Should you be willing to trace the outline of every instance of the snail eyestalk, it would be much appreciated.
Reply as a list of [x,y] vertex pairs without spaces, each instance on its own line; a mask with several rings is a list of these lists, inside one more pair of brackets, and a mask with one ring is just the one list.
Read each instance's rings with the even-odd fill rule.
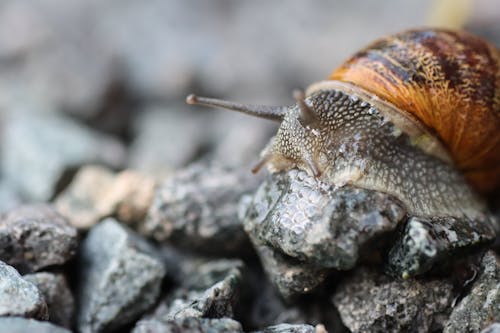
[[277,121],[281,121],[284,117],[288,110],[288,108],[284,106],[277,106],[255,105],[246,105],[239,103],[222,100],[213,98],[201,97],[192,94],[186,97],[186,104],[197,105],[203,105],[205,106],[222,108],[239,112],[257,117]]
[[318,124],[318,119],[315,113],[305,102],[305,95],[303,91],[299,90],[294,90],[293,95],[294,98],[300,110],[300,117],[301,123],[305,126],[316,127],[314,126]]

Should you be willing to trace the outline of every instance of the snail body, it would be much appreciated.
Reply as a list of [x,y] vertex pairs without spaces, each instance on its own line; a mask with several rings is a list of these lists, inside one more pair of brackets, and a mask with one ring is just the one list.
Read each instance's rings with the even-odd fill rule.
[[285,107],[252,106],[193,96],[188,97],[188,103],[223,107],[282,122],[278,132],[261,154],[261,160],[254,171],[265,165],[273,172],[299,168],[324,181],[339,186],[347,184],[391,194],[406,204],[409,213],[415,216],[447,216],[477,218],[486,210],[477,192],[496,189],[500,182],[500,52],[486,42],[467,33],[442,30],[412,30],[379,40],[357,53],[332,73],[328,79],[310,86],[304,95],[296,92],[296,105]]

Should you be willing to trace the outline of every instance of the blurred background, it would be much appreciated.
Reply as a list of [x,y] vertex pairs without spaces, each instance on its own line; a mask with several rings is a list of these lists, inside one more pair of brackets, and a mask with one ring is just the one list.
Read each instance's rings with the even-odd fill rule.
[[285,2],[212,0],[199,1],[185,0],[108,0],[2,0],[0,7],[0,211],[22,202],[50,200],[61,190],[79,167],[89,163],[105,164],[115,169],[134,168],[160,178],[172,171],[200,158],[215,159],[225,164],[240,166],[255,162],[259,152],[276,129],[274,124],[227,112],[184,105],[185,96],[191,92],[249,103],[292,104],[291,91],[324,78],[354,51],[380,36],[413,27],[429,25],[463,27],[487,38],[500,45],[500,0],[457,0],[315,1],[290,0]]

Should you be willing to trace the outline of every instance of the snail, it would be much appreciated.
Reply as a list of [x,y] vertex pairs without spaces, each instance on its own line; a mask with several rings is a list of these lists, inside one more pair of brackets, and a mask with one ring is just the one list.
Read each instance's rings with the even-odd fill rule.
[[273,172],[299,168],[319,179],[337,185],[348,184],[393,195],[403,202],[413,216],[447,216],[475,218],[484,212],[485,207],[479,194],[497,189],[500,183],[500,52],[493,45],[469,33],[442,29],[420,29],[407,31],[380,39],[356,53],[338,68],[325,80],[309,86],[305,92],[294,91],[295,106],[271,106],[249,105],[191,95],[187,97],[187,103],[230,109],[258,117],[281,122],[278,132],[262,152],[260,161],[252,171],[256,172],[265,165]]

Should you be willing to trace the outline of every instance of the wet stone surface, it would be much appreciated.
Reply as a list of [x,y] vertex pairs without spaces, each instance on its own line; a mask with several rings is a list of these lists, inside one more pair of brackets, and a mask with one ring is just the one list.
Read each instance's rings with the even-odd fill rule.
[[50,205],[41,204],[37,205],[22,206],[9,211],[0,216],[0,259],[15,267],[22,273],[34,272],[46,267],[57,265],[62,265],[75,255],[78,244],[77,232],[75,228]]
[[196,163],[174,174],[159,185],[145,221],[140,228],[141,233],[158,241],[166,241],[181,246],[188,245],[190,250],[198,250],[205,254],[219,254],[226,256],[232,253],[241,253],[249,250],[250,246],[242,225],[238,218],[238,203],[241,196],[247,193],[251,193],[258,186],[259,178],[254,176],[246,169],[234,169],[218,166],[214,164]]
[[65,333],[71,333],[71,331],[48,322],[18,317],[0,317],[0,333]]
[[66,279],[64,275],[45,272],[40,272],[38,273],[24,275],[23,279],[32,283],[36,286],[42,295],[47,305],[49,313],[49,320],[53,323],[70,329],[75,309],[73,296],[68,286]]
[[500,258],[492,251],[488,251],[483,257],[479,274],[473,283],[469,292],[458,304],[453,310],[444,330],[445,333],[464,332],[462,331],[473,332],[479,332],[484,329],[493,322],[500,322]]
[[35,285],[23,279],[17,271],[12,267],[0,261],[0,317],[7,316],[14,316],[39,319],[44,320],[48,320],[48,309],[43,297]]
[[333,301],[337,308],[344,324],[353,332],[430,332],[442,329],[449,314],[454,296],[452,283],[444,279],[436,280],[413,280],[402,281],[394,280],[380,272],[364,268],[358,268],[352,272],[350,276],[346,276],[343,282],[338,287],[333,297]]
[[82,245],[79,267],[81,278],[77,296],[79,301],[78,328],[80,332],[97,332],[116,329],[132,322],[153,305],[159,295],[161,283],[165,273],[165,268],[152,247],[137,235],[120,224],[116,220],[109,218],[92,228]]
[[472,253],[477,249],[491,244],[495,238],[493,223],[486,215],[483,221],[471,220],[464,218],[460,219],[451,217],[441,218],[427,218],[413,217],[409,219],[389,253],[386,271],[396,277],[408,277],[423,273],[429,270],[440,261],[453,258],[454,253]]
[[262,184],[247,208],[244,218],[245,230],[261,242],[291,257],[320,267],[344,270],[353,268],[367,244],[372,245],[375,240],[393,232],[406,213],[401,204],[390,196],[380,193],[346,186],[336,189],[309,176],[304,171],[293,170],[275,175]]

